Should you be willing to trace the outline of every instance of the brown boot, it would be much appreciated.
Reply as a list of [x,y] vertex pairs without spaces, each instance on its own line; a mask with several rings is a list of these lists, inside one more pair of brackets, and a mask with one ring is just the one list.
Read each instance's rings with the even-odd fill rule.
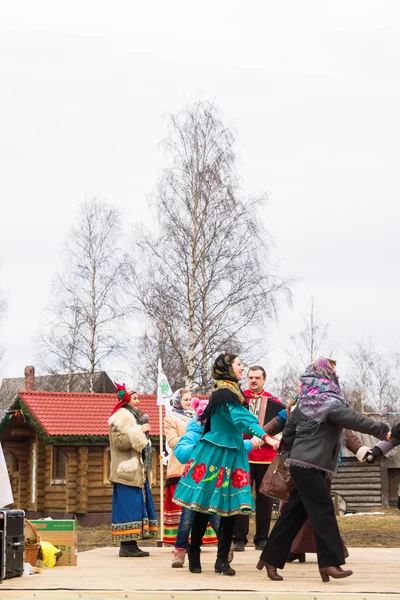
[[277,569],[276,567],[265,562],[261,560],[258,561],[257,568],[258,570],[262,570],[264,568],[266,569],[268,578],[274,581],[282,581],[283,579],[284,578],[277,573]]
[[331,577],[335,579],[343,578],[351,576],[354,573],[350,570],[344,570],[339,566],[329,566],[331,567],[320,568],[319,571],[323,582],[329,582],[330,578]]

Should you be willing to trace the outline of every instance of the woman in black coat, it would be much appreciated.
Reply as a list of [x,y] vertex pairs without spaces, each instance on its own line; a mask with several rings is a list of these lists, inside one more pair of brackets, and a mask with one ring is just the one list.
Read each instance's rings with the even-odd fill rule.
[[334,475],[342,443],[343,429],[345,428],[370,434],[382,440],[388,439],[389,425],[369,418],[347,407],[337,378],[335,361],[323,358],[312,363],[301,378],[301,387],[298,401],[288,420],[283,432],[282,443],[283,450],[290,453],[286,463],[289,467],[294,486],[285,511],[278,520],[269,537],[257,566],[260,570],[265,567],[269,578],[276,581],[284,579],[277,573],[277,568],[284,568],[293,541],[308,516],[312,524],[316,537],[318,561],[320,574],[323,581],[329,581],[329,577],[342,578],[351,575],[352,571],[342,569],[340,565],[345,563],[343,548],[332,501],[325,479]]

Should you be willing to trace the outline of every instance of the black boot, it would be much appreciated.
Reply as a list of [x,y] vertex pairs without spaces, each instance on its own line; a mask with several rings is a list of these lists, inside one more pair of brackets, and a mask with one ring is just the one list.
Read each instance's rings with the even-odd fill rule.
[[228,576],[233,576],[237,573],[236,572],[230,565],[228,559],[228,555],[219,555],[215,563],[214,570],[215,568],[215,573],[221,573]]
[[129,541],[125,542],[121,542],[120,544],[119,557],[146,557],[150,556],[150,552],[143,551],[139,548],[136,541]]
[[216,573],[222,573],[225,575],[232,576],[236,574],[236,571],[230,567],[229,560],[229,556],[233,535],[234,517],[222,517],[220,523],[217,558],[214,568]]
[[202,571],[200,559],[200,553],[201,551],[199,547],[189,547],[188,553],[189,567],[189,571],[192,573],[201,573]]

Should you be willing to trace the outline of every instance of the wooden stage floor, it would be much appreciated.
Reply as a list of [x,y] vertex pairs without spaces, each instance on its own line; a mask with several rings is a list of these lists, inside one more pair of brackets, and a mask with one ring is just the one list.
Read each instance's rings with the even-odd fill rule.
[[379,600],[385,598],[400,599],[400,548],[385,548],[351,549],[347,565],[355,571],[352,577],[323,584],[319,577],[315,555],[308,555],[306,564],[290,563],[282,573],[284,577],[283,582],[273,582],[267,579],[265,571],[259,572],[254,568],[260,553],[250,548],[243,553],[236,553],[233,565],[237,570],[237,576],[229,577],[213,573],[216,548],[206,548],[202,553],[203,573],[198,575],[190,574],[186,564],[183,569],[172,569],[170,565],[171,553],[170,548],[151,548],[151,557],[138,559],[118,558],[116,548],[101,548],[78,554],[78,566],[45,569],[42,573],[3,581],[0,587],[0,600],[16,599],[21,600],[104,600],[109,599],[134,600],[197,600],[202,599],[225,600],[245,600],[249,599],[278,600],[330,600],[342,598],[349,600]]

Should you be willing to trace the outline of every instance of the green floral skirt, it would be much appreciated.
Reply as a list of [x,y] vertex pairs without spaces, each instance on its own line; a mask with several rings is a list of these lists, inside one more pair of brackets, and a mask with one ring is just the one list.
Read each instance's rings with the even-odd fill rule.
[[193,457],[187,464],[175,492],[174,501],[177,504],[199,512],[208,513],[215,513],[221,516],[230,516],[240,513],[251,514],[254,507],[250,484],[250,477],[248,457],[244,445],[239,450],[219,446],[202,437],[196,448]]

